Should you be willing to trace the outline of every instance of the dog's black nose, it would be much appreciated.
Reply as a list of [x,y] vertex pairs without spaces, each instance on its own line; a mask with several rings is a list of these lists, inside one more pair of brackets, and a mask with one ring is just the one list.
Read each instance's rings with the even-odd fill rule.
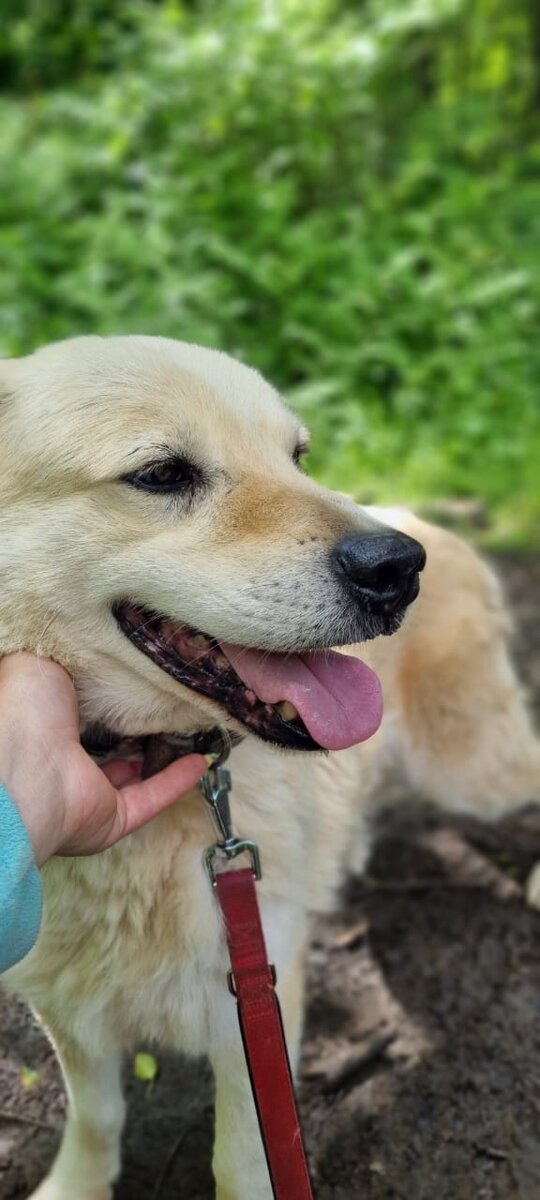
[[335,546],[331,554],[333,569],[348,585],[359,602],[364,603],[368,611],[388,617],[415,599],[419,590],[419,572],[425,567],[426,555],[423,546],[413,538],[393,530],[382,532],[367,532],[349,535]]

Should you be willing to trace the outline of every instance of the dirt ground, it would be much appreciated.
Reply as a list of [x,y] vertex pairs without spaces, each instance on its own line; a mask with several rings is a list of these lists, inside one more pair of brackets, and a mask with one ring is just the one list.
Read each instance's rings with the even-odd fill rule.
[[[383,818],[367,881],[350,885],[339,913],[316,924],[310,956],[310,987],[300,1095],[318,1200],[540,1200],[540,916],[524,908],[520,887],[531,865],[540,858],[540,816],[533,813],[488,829],[468,819],[451,821],[407,805]],[[147,1084],[134,1078],[131,1064],[125,1068],[129,1106],[122,1176],[114,1200],[211,1200],[212,1084],[207,1066],[170,1057],[160,1057],[157,1079]],[[22,1006],[0,999],[0,1200],[22,1200],[45,1173],[58,1141],[64,1113],[64,1096],[55,1057],[39,1028]],[[518,622],[516,651],[533,704],[540,710],[540,561],[514,554],[498,560]],[[38,1080],[25,1088],[21,1068],[38,1071]]]

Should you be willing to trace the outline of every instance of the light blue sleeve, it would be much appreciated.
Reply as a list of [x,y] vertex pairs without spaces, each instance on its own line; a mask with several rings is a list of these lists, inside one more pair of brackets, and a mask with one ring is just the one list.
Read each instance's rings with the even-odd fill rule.
[[19,812],[4,787],[0,783],[0,974],[19,961],[30,951],[38,936],[41,921],[42,901],[40,876],[35,862],[30,838]]

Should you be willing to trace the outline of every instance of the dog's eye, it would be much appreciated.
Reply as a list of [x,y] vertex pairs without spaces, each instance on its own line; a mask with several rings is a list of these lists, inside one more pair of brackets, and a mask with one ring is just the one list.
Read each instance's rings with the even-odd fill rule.
[[180,493],[192,491],[201,481],[200,471],[188,460],[176,457],[151,464],[137,471],[122,477],[122,481],[142,490],[157,493]]

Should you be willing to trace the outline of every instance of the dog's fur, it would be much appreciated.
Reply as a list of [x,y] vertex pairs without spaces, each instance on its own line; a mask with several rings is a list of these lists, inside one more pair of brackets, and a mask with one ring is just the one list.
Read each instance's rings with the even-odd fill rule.
[[[239,832],[260,842],[265,869],[259,893],[271,959],[275,962],[289,1043],[296,1058],[302,1020],[303,962],[310,911],[328,907],[353,854],[356,868],[368,851],[368,822],[391,766],[417,791],[447,805],[495,816],[540,794],[540,752],[529,725],[506,649],[507,619],[495,579],[472,550],[454,536],[419,521],[404,511],[366,511],[316,485],[296,468],[292,460],[299,423],[259,375],[222,354],[159,338],[85,338],[55,345],[22,359],[0,363],[0,654],[23,647],[56,658],[72,672],[78,685],[83,723],[98,720],[130,734],[210,728],[222,719],[215,705],[177,684],[124,638],[111,616],[111,602],[124,595],[227,640],[284,650],[346,641],[347,609],[327,566],[328,550],[344,535],[385,521],[416,536],[428,549],[420,596],[397,634],[362,645],[361,654],[381,675],[386,713],[381,730],[368,744],[329,756],[283,753],[249,736],[232,754],[234,818]],[[66,1077],[71,1104],[64,1141],[51,1174],[35,1195],[41,1200],[106,1200],[119,1169],[119,1137],[124,1115],[118,1068],[123,1047],[151,1037],[190,1053],[208,1053],[216,1075],[217,1121],[214,1167],[219,1200],[268,1200],[271,1194],[231,999],[226,988],[227,961],[221,925],[201,857],[211,835],[200,798],[195,792],[113,849],[91,859],[53,859],[43,871],[45,906],[41,935],[32,953],[8,974],[7,982],[34,1006],[54,1039]],[[198,455],[209,465],[213,481],[203,496],[183,507],[119,484],[119,478],[163,444]]]

